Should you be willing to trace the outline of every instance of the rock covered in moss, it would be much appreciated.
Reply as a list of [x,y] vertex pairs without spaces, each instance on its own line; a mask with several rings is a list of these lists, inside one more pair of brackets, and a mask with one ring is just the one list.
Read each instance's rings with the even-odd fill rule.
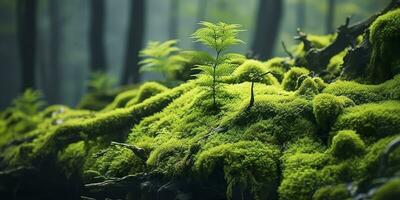
[[336,96],[329,94],[322,93],[322,94],[317,95],[313,100],[313,112],[317,122],[320,128],[324,131],[329,131],[330,127],[333,125],[336,120],[337,117],[343,112],[344,108],[350,106],[354,105],[354,103],[349,99],[343,96]]
[[396,200],[399,198],[400,194],[400,178],[396,178],[392,180],[391,180],[386,183],[375,192],[372,199],[375,200]]
[[364,153],[365,151],[365,145],[363,141],[361,139],[359,135],[357,135],[355,131],[349,130],[344,130],[340,131],[333,137],[332,142],[330,149],[330,153],[337,158],[343,159],[350,158],[354,156],[358,156]]
[[315,200],[341,200],[350,199],[350,193],[347,188],[345,184],[341,184],[339,185],[331,186],[327,186],[320,189],[315,192],[312,199]]
[[400,54],[400,46],[397,44],[400,44],[400,9],[396,9],[378,17],[372,24],[370,27],[370,37],[369,39],[372,45],[372,53],[370,63],[367,70],[370,79],[374,82],[382,82],[390,79],[395,75],[400,73],[400,59],[398,55]]
[[235,70],[233,73],[234,77],[235,75],[238,83],[239,83],[247,81],[250,82],[252,81],[264,83],[270,85],[274,85],[279,84],[277,80],[274,76],[270,74],[265,74],[269,71],[268,70],[260,61],[254,60],[247,60],[237,68]]
[[301,84],[300,77],[306,76],[311,72],[305,68],[296,67],[292,67],[289,71],[286,72],[282,81],[282,86],[285,90],[289,91],[293,91],[297,89]]

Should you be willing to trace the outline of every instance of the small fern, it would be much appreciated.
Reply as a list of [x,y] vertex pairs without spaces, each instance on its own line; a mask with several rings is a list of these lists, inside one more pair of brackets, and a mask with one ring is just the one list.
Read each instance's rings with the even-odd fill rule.
[[232,54],[224,54],[227,49],[233,45],[239,44],[240,43],[245,43],[237,38],[239,31],[240,25],[234,24],[227,24],[222,22],[216,23],[205,22],[201,22],[202,27],[192,34],[192,38],[197,42],[199,42],[212,49],[215,50],[216,55],[213,60],[213,61],[208,64],[202,65],[198,65],[194,69],[202,72],[197,76],[203,76],[206,84],[212,92],[213,103],[213,107],[216,108],[216,98],[218,86],[218,83],[221,77],[228,75],[232,73],[234,64],[228,61],[232,59]]
[[23,94],[17,98],[13,100],[12,105],[11,109],[15,112],[19,112],[26,115],[34,115],[38,113],[45,104],[43,100],[43,96],[41,92],[37,90],[36,90],[29,89],[25,90]]
[[88,84],[89,90],[93,92],[107,91],[112,89],[116,82],[116,78],[107,74],[103,72],[93,72],[90,77]]
[[179,71],[182,67],[182,62],[186,60],[180,55],[174,55],[181,50],[175,46],[177,42],[176,40],[167,40],[169,41],[161,42],[153,41],[148,43],[147,47],[140,52],[140,56],[144,58],[143,60],[139,62],[141,66],[140,72],[148,71],[146,72],[154,72],[161,73],[165,81],[168,82],[172,80],[170,74],[175,71]]

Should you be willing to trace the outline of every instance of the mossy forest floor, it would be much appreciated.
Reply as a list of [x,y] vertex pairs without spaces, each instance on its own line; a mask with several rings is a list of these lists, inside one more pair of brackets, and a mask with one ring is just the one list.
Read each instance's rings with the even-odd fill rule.
[[[126,88],[111,96],[112,101],[101,99],[101,94],[90,94],[79,110],[60,105],[54,105],[38,111],[41,104],[35,92],[29,90],[9,108],[1,113],[0,126],[0,194],[7,199],[106,199],[279,199],[284,200],[307,199],[343,199],[352,198],[395,199],[399,197],[400,179],[396,178],[400,169],[400,149],[391,148],[400,137],[400,75],[395,75],[400,72],[400,9],[377,18],[370,29],[370,36],[363,34],[358,37],[357,46],[368,41],[371,54],[366,65],[354,74],[343,69],[349,50],[344,49],[331,58],[321,74],[307,68],[306,46],[301,42],[292,58],[275,58],[264,62],[238,55],[235,61],[237,67],[231,75],[222,77],[216,98],[217,110],[213,105],[211,94],[204,86],[202,77],[189,80],[174,87],[167,87],[155,82],[148,82],[136,87]],[[338,35],[319,36],[308,35],[307,39],[315,49],[321,49],[332,43]],[[273,72],[254,82],[254,104],[250,107],[251,83],[248,78],[251,73]],[[84,108],[97,108],[90,111]],[[353,63],[349,66],[360,67]]]

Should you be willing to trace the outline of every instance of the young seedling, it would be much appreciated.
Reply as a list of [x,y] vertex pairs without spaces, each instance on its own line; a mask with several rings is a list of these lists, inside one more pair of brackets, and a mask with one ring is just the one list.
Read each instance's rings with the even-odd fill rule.
[[251,93],[250,100],[249,104],[247,108],[248,112],[254,105],[255,100],[254,97],[254,84],[256,81],[260,81],[262,78],[264,76],[272,72],[265,72],[267,73],[260,74],[256,74],[252,73],[249,75],[251,80]]
[[200,76],[207,76],[207,86],[211,87],[213,102],[213,109],[217,108],[216,101],[217,89],[219,78],[228,74],[232,71],[232,65],[226,62],[229,56],[224,54],[227,49],[233,45],[244,42],[236,38],[241,30],[239,31],[240,25],[234,24],[227,24],[222,22],[216,23],[205,22],[201,22],[202,27],[192,34],[192,38],[215,51],[215,55],[214,60],[212,63],[204,65],[198,65],[195,69],[200,70]]

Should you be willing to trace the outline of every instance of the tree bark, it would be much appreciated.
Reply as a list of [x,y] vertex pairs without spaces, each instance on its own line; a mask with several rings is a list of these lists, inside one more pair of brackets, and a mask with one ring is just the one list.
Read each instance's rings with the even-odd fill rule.
[[139,70],[138,61],[139,63],[139,52],[142,48],[143,44],[144,31],[145,25],[145,0],[132,0],[131,2],[130,19],[128,31],[128,35],[124,67],[121,80],[121,84],[124,85],[130,83],[137,83],[140,81]]
[[21,63],[22,89],[23,91],[29,88],[36,88],[35,71],[35,63],[36,23],[36,14],[37,0],[18,0],[16,8],[17,8],[17,34],[18,40],[19,52]]
[[51,0],[49,3],[49,9],[50,31],[50,40],[49,63],[49,73],[46,73],[49,81],[48,86],[48,99],[50,103],[60,103],[60,74],[61,68],[59,60],[59,54],[61,46],[60,45],[61,37],[62,29],[61,31],[62,25],[60,13],[60,1],[55,0]]
[[253,43],[252,48],[253,53],[259,57],[257,58],[265,60],[272,57],[280,25],[283,9],[282,4],[282,0],[260,0],[258,8],[259,8],[256,26],[255,35],[253,39]]
[[306,12],[306,4],[305,0],[298,0],[297,11],[297,28],[304,29],[306,22],[305,14]]
[[90,49],[90,67],[92,72],[97,71],[106,71],[106,56],[104,44],[105,12],[105,0],[91,0],[90,4],[91,8],[90,14],[91,16],[90,21],[91,19],[90,28],[90,45],[89,43]]
[[170,7],[169,24],[169,37],[170,39],[174,39],[178,38],[178,31],[179,9],[179,0],[170,0]]
[[334,32],[334,25],[335,11],[335,7],[336,3],[335,0],[328,0],[328,9],[326,23],[326,33],[329,34]]

